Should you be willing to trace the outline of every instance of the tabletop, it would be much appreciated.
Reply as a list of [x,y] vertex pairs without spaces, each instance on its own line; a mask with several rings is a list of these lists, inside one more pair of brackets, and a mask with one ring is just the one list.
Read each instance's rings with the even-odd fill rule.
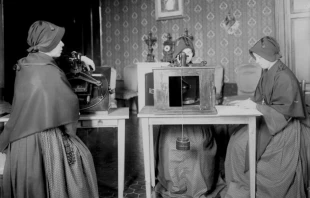
[[[93,113],[81,114],[79,120],[99,120],[122,119],[128,119],[129,117],[129,108],[127,107],[123,108],[110,109],[108,114]],[[0,122],[7,122],[9,119],[10,114],[7,114],[7,115],[0,117]]]
[[141,111],[138,113],[138,117],[142,118],[147,117],[167,117],[172,118],[170,117],[180,118],[185,117],[183,118],[189,117],[193,118],[198,117],[221,117],[230,116],[228,117],[235,116],[239,116],[237,117],[244,116],[246,117],[251,116],[261,116],[262,114],[256,109],[245,109],[235,106],[227,106],[217,105],[219,106],[215,106],[218,113],[214,114],[182,114],[182,112],[179,113],[181,114],[156,114],[154,113],[156,110],[154,106],[147,106],[143,107]]

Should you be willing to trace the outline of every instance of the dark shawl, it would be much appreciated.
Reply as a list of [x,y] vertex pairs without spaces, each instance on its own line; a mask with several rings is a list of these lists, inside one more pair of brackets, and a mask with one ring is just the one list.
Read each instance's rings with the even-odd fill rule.
[[79,118],[79,112],[78,99],[73,91],[62,70],[58,68],[53,58],[42,53],[38,52],[39,53],[31,53],[25,58],[19,60],[17,66],[14,92],[14,96],[10,118],[5,126],[4,130],[0,136],[0,150],[2,153],[9,143],[41,131],[51,128],[63,126],[68,134],[75,135],[76,124]]
[[[269,69],[264,71],[258,83],[253,100],[257,103],[257,109],[264,115],[258,118],[257,123],[257,142],[256,157],[258,161],[261,157],[273,136],[285,128],[291,119],[300,119],[305,118],[306,114],[304,107],[300,85],[297,79],[290,69],[279,60]],[[247,146],[246,161],[246,166],[245,171],[248,171],[248,148]]]

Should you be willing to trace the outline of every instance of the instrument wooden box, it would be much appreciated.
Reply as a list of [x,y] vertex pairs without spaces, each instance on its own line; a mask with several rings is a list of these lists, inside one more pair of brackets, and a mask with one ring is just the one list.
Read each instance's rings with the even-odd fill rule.
[[[111,104],[109,89],[111,74],[111,68],[109,67],[97,67],[96,70],[91,76],[102,84],[99,86],[93,84],[89,84],[86,88],[87,88],[85,93],[78,93],[76,92],[78,96],[80,104],[80,111],[83,113],[94,113],[98,114],[107,115],[109,112]],[[81,80],[79,80],[79,84],[73,84],[73,88],[75,91],[76,87],[81,87],[81,83],[85,83]],[[85,98],[87,98],[88,97],[87,101]]]
[[[156,111],[155,113],[164,114],[195,114],[199,113],[204,114],[216,114],[215,101],[215,88],[214,77],[215,67],[162,67],[160,68],[153,68],[154,78],[154,104]],[[185,105],[182,101],[178,103],[176,98],[182,98],[183,93],[181,79],[185,77],[189,79],[189,77],[192,79],[197,79],[195,83],[191,83],[198,86],[193,88],[198,89],[197,93],[198,97],[198,101],[192,104],[187,104]],[[179,83],[174,83],[176,78],[180,78]],[[181,90],[177,93],[175,91],[177,90]]]

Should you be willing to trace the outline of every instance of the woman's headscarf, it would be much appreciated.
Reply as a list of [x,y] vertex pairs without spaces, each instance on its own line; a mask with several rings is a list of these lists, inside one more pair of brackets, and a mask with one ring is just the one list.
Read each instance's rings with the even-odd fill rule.
[[281,58],[282,56],[280,52],[280,48],[278,42],[272,37],[266,36],[262,38],[249,50],[250,55],[255,59],[253,53],[255,53],[262,57],[263,58],[271,62],[273,62]]
[[45,21],[35,21],[31,26],[28,32],[28,36],[27,41],[30,47],[27,51],[30,52],[38,52],[36,51],[48,52],[52,51],[58,44],[61,40],[66,30],[62,27],[57,26],[49,22]]

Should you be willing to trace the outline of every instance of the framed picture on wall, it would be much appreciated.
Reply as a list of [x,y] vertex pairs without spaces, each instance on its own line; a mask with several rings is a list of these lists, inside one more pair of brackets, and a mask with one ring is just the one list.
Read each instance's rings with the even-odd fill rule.
[[184,9],[183,0],[155,0],[155,12],[156,20],[165,20],[178,18],[182,18],[184,13]]

